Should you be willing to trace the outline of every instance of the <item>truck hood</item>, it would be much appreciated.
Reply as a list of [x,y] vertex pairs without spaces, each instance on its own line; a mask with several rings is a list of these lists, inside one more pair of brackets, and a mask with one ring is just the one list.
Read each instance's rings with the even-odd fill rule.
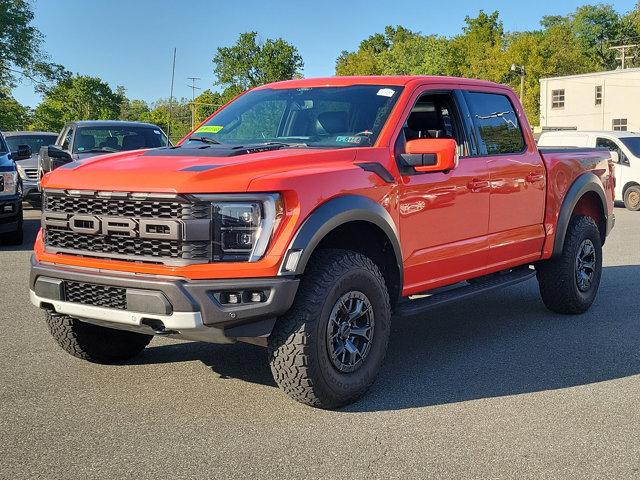
[[229,152],[229,148],[196,148],[175,147],[149,150],[141,150],[100,156],[95,158],[73,162],[48,173],[43,179],[42,186],[48,189],[74,189],[108,191],[181,193],[216,193],[245,192],[252,181],[263,176],[279,172],[311,168],[316,169],[335,169],[337,164],[353,163],[357,152],[357,148],[332,149],[290,148],[253,152]]

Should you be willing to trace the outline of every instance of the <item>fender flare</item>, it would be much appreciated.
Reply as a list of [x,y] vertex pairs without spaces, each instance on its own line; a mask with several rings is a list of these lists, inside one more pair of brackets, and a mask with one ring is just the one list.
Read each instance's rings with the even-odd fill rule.
[[[559,256],[562,252],[567,231],[571,217],[576,205],[583,195],[589,192],[593,192],[597,194],[600,199],[606,226],[607,216],[607,201],[605,191],[601,181],[593,172],[585,172],[576,179],[566,193],[562,203],[556,226],[556,232],[552,256],[554,257]],[[602,232],[603,236],[606,233]]]
[[400,287],[402,286],[403,272],[402,255],[396,226],[389,212],[378,203],[366,197],[358,195],[344,195],[327,201],[314,210],[305,220],[296,233],[287,250],[301,250],[302,254],[298,262],[295,272],[285,272],[281,270],[281,274],[294,274],[299,275],[303,273],[311,256],[322,239],[334,229],[349,222],[356,221],[368,222],[380,228],[386,235],[393,249],[400,277]]

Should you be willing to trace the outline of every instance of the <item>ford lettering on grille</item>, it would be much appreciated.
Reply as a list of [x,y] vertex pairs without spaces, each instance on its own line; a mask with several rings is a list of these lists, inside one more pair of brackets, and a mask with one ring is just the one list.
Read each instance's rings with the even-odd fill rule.
[[138,219],[79,214],[74,215],[65,213],[44,212],[42,219],[44,227],[60,227],[80,234],[124,236],[128,237],[176,240],[181,240],[181,222],[173,220]]
[[91,192],[44,191],[42,220],[44,244],[47,252],[57,254],[90,256],[117,260],[121,259],[173,265],[211,262],[212,243],[211,236],[211,206],[192,201],[189,197],[173,195]]

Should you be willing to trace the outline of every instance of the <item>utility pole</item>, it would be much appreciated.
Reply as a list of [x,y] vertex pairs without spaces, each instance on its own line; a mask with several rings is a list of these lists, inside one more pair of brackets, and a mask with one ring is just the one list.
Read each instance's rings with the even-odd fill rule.
[[624,69],[626,68],[626,60],[631,60],[635,58],[635,55],[627,55],[627,51],[631,49],[637,48],[640,44],[630,44],[626,45],[621,45],[608,48],[615,51],[620,52],[620,56],[615,59],[621,61],[621,68]]
[[192,110],[191,127],[192,131],[195,127],[195,115],[196,111],[195,98],[195,90],[202,90],[194,84],[196,81],[202,79],[198,77],[187,77],[188,80],[191,80],[191,85],[188,85],[191,87],[192,91]]
[[524,66],[520,66],[513,64],[512,63],[510,70],[514,72],[518,72],[520,76],[520,98],[521,102],[523,102],[525,74],[526,74]]
[[173,59],[172,71],[171,86],[169,102],[168,114],[169,118],[168,117],[167,132],[167,136],[169,139],[171,127],[172,113],[172,108],[173,96],[174,84],[175,70],[176,56],[177,48],[174,48]]

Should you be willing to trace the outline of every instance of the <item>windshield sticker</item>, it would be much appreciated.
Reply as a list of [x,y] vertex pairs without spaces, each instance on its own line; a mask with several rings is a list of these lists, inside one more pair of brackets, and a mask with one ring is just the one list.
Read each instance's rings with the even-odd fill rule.
[[221,126],[217,126],[210,125],[206,126],[203,126],[197,129],[195,133],[214,133],[214,134],[219,132],[225,127]]
[[378,96],[391,97],[395,94],[395,91],[393,89],[387,88],[381,88],[377,93]]
[[360,136],[337,136],[335,141],[337,142],[344,143],[356,144],[360,144],[366,137]]
[[156,130],[152,131],[155,133],[153,134],[159,135],[161,134],[160,131]]

